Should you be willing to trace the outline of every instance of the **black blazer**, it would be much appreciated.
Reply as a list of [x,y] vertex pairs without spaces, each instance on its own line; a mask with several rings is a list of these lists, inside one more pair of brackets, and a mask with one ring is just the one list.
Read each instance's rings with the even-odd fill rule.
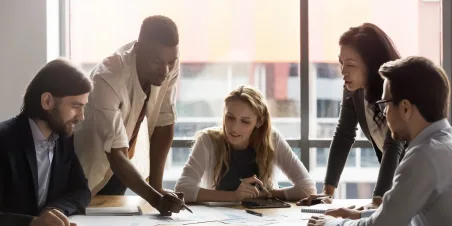
[[405,148],[405,142],[394,140],[391,136],[391,131],[388,130],[385,138],[382,153],[372,138],[367,123],[365,114],[364,97],[364,89],[359,89],[353,92],[349,91],[344,87],[340,116],[338,125],[330,147],[327,170],[327,174],[325,179],[325,183],[337,187],[341,175],[349,153],[356,137],[357,126],[358,122],[367,139],[372,143],[374,149],[379,162],[381,164],[377,181],[373,196],[381,196],[392,187],[392,182],[395,171],[403,155]]
[[[34,216],[38,216],[41,211],[37,205],[38,184],[37,171],[37,163],[34,142],[31,129],[29,124],[28,117],[20,115],[16,117],[0,123],[0,219],[1,225],[28,225]],[[46,203],[43,208],[55,208],[60,210],[67,216],[77,213],[83,213],[90,202],[91,196],[83,170],[74,151],[73,142],[73,136],[69,137],[61,137],[57,139],[52,162],[49,185]]]

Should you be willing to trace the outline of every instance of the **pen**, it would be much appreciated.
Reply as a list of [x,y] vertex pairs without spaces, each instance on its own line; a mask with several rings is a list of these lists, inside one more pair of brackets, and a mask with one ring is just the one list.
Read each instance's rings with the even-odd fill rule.
[[245,210],[246,212],[253,215],[262,217],[263,216],[262,213],[260,213],[250,210]]
[[257,187],[259,191],[263,191],[263,189],[261,185],[254,182],[252,183],[251,184],[251,185]]
[[[257,187],[259,191],[263,191],[263,189],[261,185],[257,183],[253,182],[252,184],[251,182],[251,185]],[[240,181],[243,182],[243,180],[244,179],[240,178]]]
[[[193,214],[193,211],[189,208],[188,207],[184,202],[183,207],[183,208],[187,210],[188,211]],[[172,192],[168,192],[170,193],[166,193],[168,194],[175,197],[175,198],[179,199],[179,197],[176,193]]]
[[192,210],[188,208],[189,207],[185,204],[182,206],[188,211],[193,214]]

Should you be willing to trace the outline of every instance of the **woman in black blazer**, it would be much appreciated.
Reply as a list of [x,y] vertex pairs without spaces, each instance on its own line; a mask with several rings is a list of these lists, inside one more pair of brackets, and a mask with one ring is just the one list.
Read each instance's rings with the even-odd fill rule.
[[[378,72],[379,67],[385,62],[401,58],[389,37],[378,26],[368,23],[359,26],[351,28],[342,35],[339,41],[340,49],[339,61],[341,65],[341,72],[343,76],[344,84],[343,97],[338,125],[331,144],[325,180],[322,195],[332,196],[337,186],[349,153],[355,140],[358,122],[367,139],[372,143],[376,156],[381,164],[377,181],[373,195],[372,203],[363,208],[376,208],[381,204],[384,193],[391,188],[395,170],[404,153],[404,142],[394,140],[388,128],[384,117],[378,107],[374,106],[375,102],[381,99],[383,88],[383,81]],[[320,196],[316,195],[302,201],[308,205],[313,198]],[[326,199],[326,203],[332,199]]]

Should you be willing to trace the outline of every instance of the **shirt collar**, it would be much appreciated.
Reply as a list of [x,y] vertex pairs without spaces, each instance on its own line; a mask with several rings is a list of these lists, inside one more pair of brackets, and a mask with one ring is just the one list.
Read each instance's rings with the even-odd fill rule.
[[40,142],[45,141],[53,143],[57,140],[59,136],[55,133],[52,132],[48,139],[45,139],[45,138],[41,131],[33,119],[29,118],[28,118],[32,133],[34,141],[39,143]]
[[448,120],[445,118],[432,123],[421,131],[410,143],[407,149],[407,150],[414,146],[415,146],[424,140],[429,138],[434,133],[438,131],[442,130],[451,126]]

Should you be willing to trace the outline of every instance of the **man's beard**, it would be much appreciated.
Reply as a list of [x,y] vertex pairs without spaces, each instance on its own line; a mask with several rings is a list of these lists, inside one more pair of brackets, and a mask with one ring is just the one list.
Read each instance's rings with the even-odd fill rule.
[[46,112],[44,120],[46,121],[49,127],[52,131],[60,136],[65,136],[63,137],[71,136],[73,132],[72,130],[68,130],[65,126],[69,123],[68,122],[64,122],[60,115],[60,111],[58,109],[58,105],[51,110]]

